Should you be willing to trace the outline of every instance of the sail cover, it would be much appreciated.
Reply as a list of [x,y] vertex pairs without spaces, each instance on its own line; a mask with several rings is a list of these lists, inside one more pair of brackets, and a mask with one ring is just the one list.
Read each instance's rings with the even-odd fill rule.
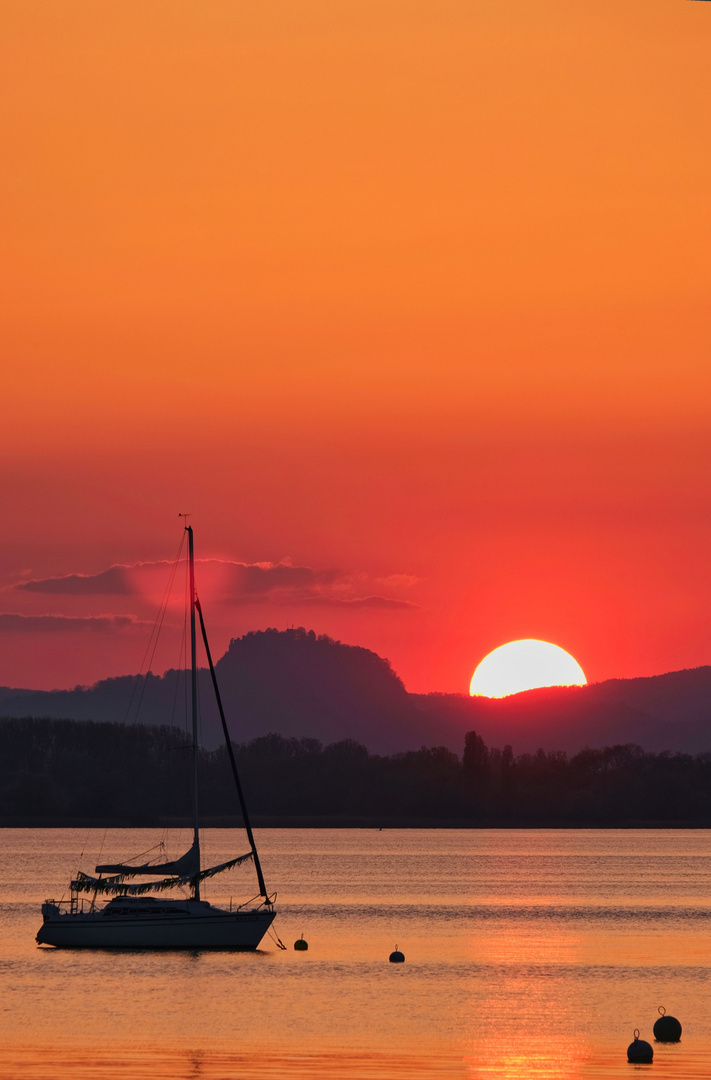
[[[189,885],[193,886],[198,882],[239,865],[252,857],[251,851],[243,855],[193,874],[169,877],[140,884],[125,884],[125,877],[130,876],[121,874],[108,878],[96,878],[79,871],[76,879],[71,882],[71,889],[75,892],[110,893],[136,895],[152,892],[161,892],[171,888]],[[173,864],[161,864],[164,866]]]
[[198,845],[194,843],[188,851],[176,860],[170,862],[142,864],[137,866],[128,864],[107,864],[95,866],[95,872],[101,874],[119,874],[122,878],[134,876],[160,874],[181,877],[191,877],[199,872],[199,852]]

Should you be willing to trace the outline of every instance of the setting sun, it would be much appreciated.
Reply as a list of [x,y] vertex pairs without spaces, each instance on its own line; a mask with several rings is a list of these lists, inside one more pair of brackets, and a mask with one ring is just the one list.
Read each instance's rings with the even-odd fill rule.
[[540,687],[556,686],[585,685],[587,680],[580,666],[572,656],[557,645],[534,639],[525,639],[507,643],[495,649],[484,658],[475,670],[470,686],[470,695],[493,697],[501,697]]

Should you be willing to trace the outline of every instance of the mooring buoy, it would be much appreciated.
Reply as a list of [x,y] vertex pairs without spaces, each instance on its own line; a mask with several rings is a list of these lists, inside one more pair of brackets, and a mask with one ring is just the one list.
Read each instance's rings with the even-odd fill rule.
[[651,1063],[653,1060],[653,1048],[649,1043],[639,1038],[640,1030],[635,1028],[634,1035],[634,1040],[629,1046],[627,1052],[628,1061],[632,1063]]
[[302,933],[301,937],[294,942],[294,950],[299,951],[307,951],[309,946]]
[[395,950],[390,955],[388,960],[392,963],[402,963],[405,961],[405,957],[403,953],[399,950],[396,944]]
[[679,1021],[674,1016],[667,1015],[664,1007],[658,1007],[659,1017],[654,1024],[653,1031],[655,1039],[660,1042],[676,1042],[680,1041],[682,1032],[682,1027]]

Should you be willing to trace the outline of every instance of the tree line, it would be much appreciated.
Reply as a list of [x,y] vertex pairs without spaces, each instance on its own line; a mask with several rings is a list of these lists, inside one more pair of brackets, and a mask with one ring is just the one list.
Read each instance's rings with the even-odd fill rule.
[[[439,746],[387,756],[373,754],[356,741],[346,740],[326,745],[314,739],[266,735],[235,746],[235,754],[250,813],[265,824],[313,823],[434,824],[596,827],[653,824],[711,825],[711,754],[649,753],[633,744],[583,750],[571,756],[558,751],[515,755],[511,746],[490,749],[473,730],[466,735],[462,756]],[[69,720],[26,718],[0,720],[0,818],[5,824],[26,821],[49,824],[75,820],[144,825],[189,819],[191,811],[192,748],[187,735],[178,729]],[[200,750],[201,810],[207,819],[226,824],[239,821],[237,801],[226,749]]]

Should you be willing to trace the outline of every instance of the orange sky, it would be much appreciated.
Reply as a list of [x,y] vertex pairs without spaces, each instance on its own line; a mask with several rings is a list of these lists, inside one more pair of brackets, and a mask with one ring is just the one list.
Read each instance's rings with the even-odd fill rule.
[[[546,637],[572,652],[592,680],[708,664],[711,524],[709,500],[711,105],[708,92],[711,8],[682,0],[619,0],[580,5],[565,0],[357,1],[126,0],[119,4],[7,0],[0,9],[3,182],[1,493],[6,533],[0,552],[0,684],[51,688],[138,669],[152,600],[137,592],[94,594],[18,589],[16,583],[170,558],[178,544],[178,509],[192,510],[199,553],[238,563],[290,561],[313,572],[313,583],[229,598],[210,585],[215,653],[247,629],[300,624],[382,652],[413,690],[465,690],[477,661],[503,640]],[[70,617],[81,622],[3,620],[3,615]],[[135,616],[139,626],[92,621],[112,615]]]

